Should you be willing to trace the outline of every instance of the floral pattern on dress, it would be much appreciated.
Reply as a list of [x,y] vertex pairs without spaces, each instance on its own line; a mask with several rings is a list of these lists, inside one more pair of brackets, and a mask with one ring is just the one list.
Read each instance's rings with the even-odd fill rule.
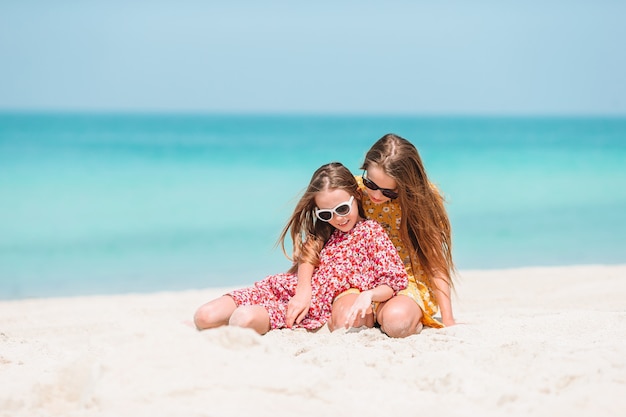
[[[396,292],[407,287],[408,279],[404,265],[388,235],[379,223],[372,220],[365,220],[356,224],[353,229],[344,233],[336,229],[320,253],[318,267],[314,270],[311,281],[312,293],[310,309],[301,323],[293,326],[312,330],[320,328],[330,319],[332,302],[338,294],[351,288],[358,288],[361,292],[386,284]],[[234,299],[237,305],[261,305],[269,312],[271,329],[284,328],[287,304],[290,298],[294,296],[298,280],[296,274],[281,273],[275,275],[271,275],[255,283],[252,287],[236,290],[228,294]]]

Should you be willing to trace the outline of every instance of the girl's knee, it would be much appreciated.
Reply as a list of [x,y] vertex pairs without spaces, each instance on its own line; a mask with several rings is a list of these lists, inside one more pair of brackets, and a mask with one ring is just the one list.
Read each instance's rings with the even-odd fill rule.
[[228,325],[246,328],[250,328],[256,331],[260,334],[266,334],[270,329],[269,313],[262,306],[241,306],[234,311],[230,317]]
[[346,328],[345,324],[348,318],[348,310],[340,310],[340,311],[333,309],[331,312],[331,317],[328,323],[329,330],[332,331],[342,328]]
[[210,304],[206,304],[197,309],[194,315],[194,324],[198,330],[202,330],[216,327],[227,324],[222,317],[221,311],[220,311],[214,306]]
[[243,307],[239,307],[234,311],[229,320],[228,324],[232,326],[244,327],[248,327],[253,321],[254,317],[249,308]]
[[379,320],[382,331],[390,337],[398,338],[402,338],[416,334],[421,331],[423,326],[421,322],[422,315],[421,313],[421,309],[417,308],[417,310],[404,308],[400,305],[396,306],[392,305],[386,305],[384,311]]
[[342,328],[346,328],[346,324],[348,320],[348,316],[352,305],[358,294],[347,294],[335,300],[332,305],[331,312],[331,317],[328,323],[329,330],[332,331]]
[[194,323],[197,329],[200,330],[212,328],[228,324],[228,320],[233,311],[236,309],[236,305],[233,299],[228,296],[223,296],[223,297],[216,299],[201,306],[197,309],[194,315]]
[[398,320],[388,319],[381,323],[381,330],[390,337],[395,338],[402,338],[410,336],[416,334],[420,332],[422,328],[422,323],[413,319],[404,317]]

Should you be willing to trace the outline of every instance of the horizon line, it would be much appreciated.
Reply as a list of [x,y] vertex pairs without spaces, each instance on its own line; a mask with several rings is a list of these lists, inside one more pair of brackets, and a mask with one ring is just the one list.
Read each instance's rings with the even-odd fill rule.
[[104,116],[209,116],[236,117],[310,117],[341,118],[347,117],[402,118],[414,117],[419,118],[490,118],[513,119],[537,118],[590,119],[621,119],[626,118],[626,113],[599,113],[591,112],[587,113],[565,112],[514,112],[475,112],[394,112],[384,111],[378,112],[336,111],[332,112],[310,111],[230,111],[187,109],[174,110],[158,109],[74,109],[66,108],[62,109],[42,108],[6,108],[0,107],[0,115],[49,115]]

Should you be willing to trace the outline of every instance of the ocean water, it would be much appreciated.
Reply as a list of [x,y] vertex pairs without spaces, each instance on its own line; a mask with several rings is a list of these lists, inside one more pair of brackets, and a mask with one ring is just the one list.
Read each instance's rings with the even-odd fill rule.
[[431,180],[445,193],[453,229],[453,254],[459,270],[555,265],[626,263],[626,118],[487,118],[356,116],[65,114],[0,113],[0,299],[175,290],[248,284],[267,275],[288,269],[289,262],[274,244],[286,220],[314,170],[326,162],[341,161],[357,175],[366,150],[384,133],[395,132],[417,145]]

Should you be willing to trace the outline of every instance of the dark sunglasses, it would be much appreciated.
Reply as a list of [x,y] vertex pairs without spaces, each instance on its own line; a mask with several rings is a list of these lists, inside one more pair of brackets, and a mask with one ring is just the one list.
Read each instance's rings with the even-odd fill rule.
[[366,174],[364,173],[362,177],[363,181],[363,184],[369,189],[374,191],[379,190],[380,190],[382,194],[386,197],[391,199],[395,199],[398,197],[398,193],[392,189],[382,188],[372,181],[364,176]]
[[317,208],[315,211],[316,216],[321,220],[325,222],[332,220],[334,214],[337,214],[339,216],[346,216],[350,214],[352,206],[352,202],[354,201],[354,196],[352,196],[348,201],[340,203],[335,207],[331,209],[321,209]]

